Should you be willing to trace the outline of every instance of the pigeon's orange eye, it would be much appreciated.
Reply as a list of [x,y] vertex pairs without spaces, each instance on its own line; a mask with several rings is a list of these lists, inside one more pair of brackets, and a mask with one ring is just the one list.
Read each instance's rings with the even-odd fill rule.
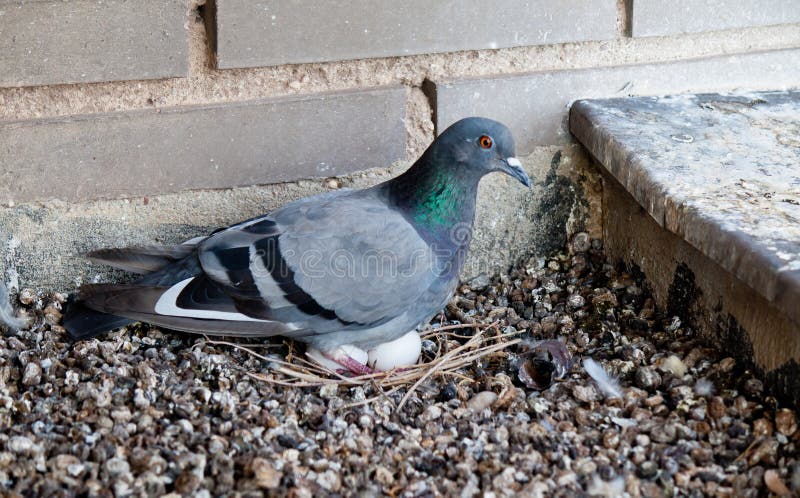
[[481,147],[485,149],[489,149],[492,147],[493,143],[492,138],[486,135],[484,135],[479,138],[478,142]]

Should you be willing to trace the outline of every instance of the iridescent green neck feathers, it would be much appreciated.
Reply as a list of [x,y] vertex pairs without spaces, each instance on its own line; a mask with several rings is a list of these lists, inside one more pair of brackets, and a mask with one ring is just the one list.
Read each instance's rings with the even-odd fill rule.
[[440,165],[436,167],[428,167],[416,165],[402,175],[388,183],[390,201],[422,230],[441,234],[448,233],[454,226],[465,223],[472,224],[474,217],[474,212],[479,176],[458,165]]

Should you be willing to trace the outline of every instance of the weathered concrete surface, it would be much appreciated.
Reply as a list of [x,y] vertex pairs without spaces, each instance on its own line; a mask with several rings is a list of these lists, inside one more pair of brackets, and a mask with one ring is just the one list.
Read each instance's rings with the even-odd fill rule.
[[[24,286],[72,292],[78,283],[118,278],[122,275],[104,267],[90,264],[83,256],[89,250],[102,247],[177,243],[196,236],[208,234],[212,230],[267,212],[292,200],[327,190],[325,180],[305,180],[281,184],[217,190],[203,190],[119,200],[103,200],[80,203],[70,203],[58,200],[45,203],[30,203],[0,210],[0,223],[4,258],[0,258],[9,287]],[[375,183],[390,176],[386,169],[356,174],[341,181],[343,187],[361,187]],[[396,173],[403,169],[401,165],[391,170]]]
[[603,181],[603,233],[606,252],[612,260],[624,261],[631,269],[637,268],[645,273],[659,306],[672,315],[680,318],[684,326],[690,326],[717,345],[721,350],[747,364],[752,361],[763,375],[771,389],[800,407],[800,326],[788,318],[786,313],[718,264],[676,235],[661,227],[617,181],[609,175]]
[[400,2],[393,0],[351,0],[346,2],[307,0],[285,1],[217,0],[216,25],[217,62],[219,68],[235,68],[380,57],[480,49],[492,49],[530,45],[551,44],[572,41],[611,39],[616,35],[616,0],[512,0],[496,1],[474,0],[447,1],[409,0]]
[[406,157],[406,88],[389,87],[379,89],[190,107],[184,107],[8,122],[0,122],[0,153],[5,158],[0,166],[0,203],[59,199],[69,201],[159,194],[189,189],[234,187],[331,176],[387,165]]
[[544,256],[563,249],[572,234],[583,231],[589,232],[592,237],[600,238],[601,192],[600,178],[594,168],[589,167],[588,157],[582,146],[573,145],[539,147],[521,160],[533,183],[531,191],[522,188],[506,175],[489,175],[482,180],[479,190],[475,229],[476,236],[471,245],[470,253],[463,274],[467,278],[483,274],[492,275],[526,256]]
[[796,324],[800,324],[800,160],[800,92],[770,92],[731,96],[708,94],[655,98],[615,99],[577,102],[571,110],[570,127],[576,137],[625,188],[659,225],[677,235],[753,289]]
[[[212,229],[265,213],[294,199],[323,191],[327,188],[325,181],[307,180],[284,184],[210,191],[206,190],[122,200],[93,201],[79,204],[55,201],[44,204],[30,203],[0,210],[0,255],[0,273],[12,288],[27,287],[65,291],[72,291],[78,283],[122,278],[120,274],[87,262],[82,255],[95,248],[125,245],[174,243],[207,233]],[[587,168],[587,156],[581,147],[574,145],[566,147],[542,147],[522,160],[535,185],[530,191],[501,174],[490,175],[481,183],[475,236],[463,276],[467,278],[503,270],[521,257],[533,254],[540,255],[562,247],[569,234],[584,230],[596,237],[600,236],[599,210],[600,197],[598,177]],[[389,169],[380,169],[352,175],[341,180],[343,187],[362,188],[380,182],[403,171],[408,163],[398,163]]]
[[135,79],[136,80],[188,75],[188,61],[187,0],[108,0],[104,1],[92,0],[0,0],[0,86],[16,86]]
[[572,139],[567,128],[567,116],[570,104],[577,99],[639,95],[658,95],[691,91],[713,91],[743,89],[771,89],[794,88],[800,81],[800,49],[703,58],[656,64],[644,64],[563,71],[539,72],[522,75],[492,78],[454,80],[436,79],[436,130],[442,130],[459,119],[473,115],[485,116],[506,123],[515,133],[518,149],[525,154],[538,145],[569,143]]
[[662,0],[634,0],[632,15],[632,33],[634,37],[647,36],[658,36],[738,28],[752,26],[800,22],[800,2],[796,0],[761,0],[757,2],[746,0],[674,0],[666,3]]

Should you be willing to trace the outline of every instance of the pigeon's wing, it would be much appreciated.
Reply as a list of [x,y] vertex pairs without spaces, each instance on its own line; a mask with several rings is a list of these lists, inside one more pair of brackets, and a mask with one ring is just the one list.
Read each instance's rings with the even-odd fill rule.
[[239,311],[251,317],[279,321],[309,333],[325,333],[343,329],[365,328],[386,322],[404,313],[419,301],[441,276],[433,263],[435,254],[404,216],[391,208],[381,199],[368,191],[314,197],[292,203],[268,216],[235,226],[214,235],[201,244],[198,255],[204,272],[218,284],[223,285],[236,302]]

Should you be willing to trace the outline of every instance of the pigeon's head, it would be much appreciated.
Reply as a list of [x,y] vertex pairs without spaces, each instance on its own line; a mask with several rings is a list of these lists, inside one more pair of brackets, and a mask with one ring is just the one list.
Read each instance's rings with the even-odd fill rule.
[[469,168],[471,173],[482,176],[493,171],[503,172],[518,180],[527,187],[531,185],[529,177],[522,168],[521,162],[515,157],[515,143],[510,130],[502,123],[485,118],[471,117],[458,121],[445,130],[432,145],[432,151],[437,161],[443,161],[455,163],[464,168]]

